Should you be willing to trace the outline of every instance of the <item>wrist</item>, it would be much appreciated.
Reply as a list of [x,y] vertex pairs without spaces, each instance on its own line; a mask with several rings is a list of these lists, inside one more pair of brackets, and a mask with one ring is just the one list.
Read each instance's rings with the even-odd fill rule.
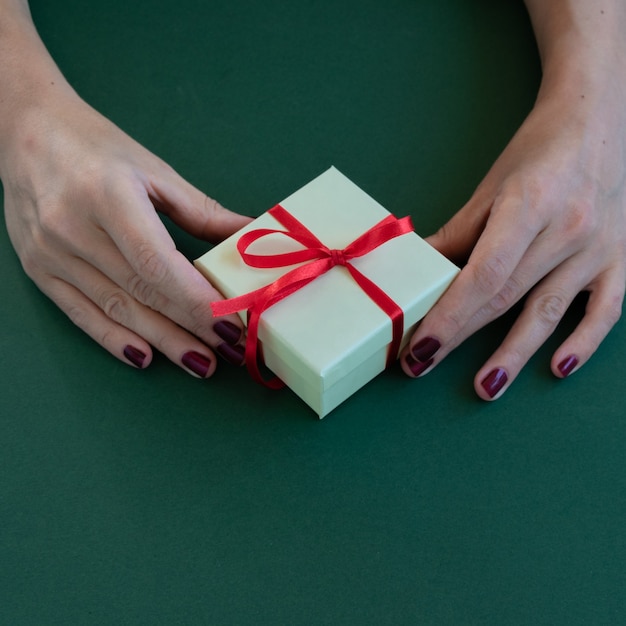
[[606,88],[609,84],[626,92],[626,39],[623,34],[626,30],[626,4],[621,0],[606,0],[601,6],[588,0],[525,0],[532,21],[542,62],[543,72],[542,88],[571,90],[570,96],[591,95]]

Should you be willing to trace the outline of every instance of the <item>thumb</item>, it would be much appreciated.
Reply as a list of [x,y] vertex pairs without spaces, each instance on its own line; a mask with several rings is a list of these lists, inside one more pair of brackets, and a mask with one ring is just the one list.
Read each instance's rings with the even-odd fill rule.
[[196,237],[213,242],[220,241],[234,233],[250,222],[253,218],[236,213],[225,208],[218,202],[196,188],[174,172],[153,182],[152,189],[156,194],[152,199],[159,211],[166,215],[187,232]]
[[449,259],[460,265],[464,264],[467,260],[485,227],[489,213],[488,209],[481,209],[478,204],[471,200],[446,223],[433,234],[425,239],[428,243]]

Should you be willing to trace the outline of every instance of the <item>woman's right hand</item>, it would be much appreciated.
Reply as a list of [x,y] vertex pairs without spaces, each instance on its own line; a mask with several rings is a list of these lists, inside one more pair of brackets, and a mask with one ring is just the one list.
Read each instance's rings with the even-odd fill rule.
[[185,181],[173,170],[81,100],[59,74],[47,83],[44,97],[31,98],[13,118],[13,122],[0,138],[0,173],[5,191],[4,208],[9,236],[28,276],[84,331],[119,359],[143,369],[152,361],[152,346],[192,374],[205,378],[215,372],[215,351],[234,364],[243,363],[242,326],[237,316],[220,319],[212,318],[209,302],[222,297],[178,250],[157,214],[157,209],[194,236],[216,242],[236,231],[251,220],[227,210]]

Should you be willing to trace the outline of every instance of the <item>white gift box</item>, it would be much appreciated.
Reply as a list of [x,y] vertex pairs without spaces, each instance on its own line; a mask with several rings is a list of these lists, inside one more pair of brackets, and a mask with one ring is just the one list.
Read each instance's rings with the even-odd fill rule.
[[[322,418],[361,387],[385,369],[388,349],[392,339],[392,320],[358,285],[345,267],[338,265],[264,311],[259,321],[258,336],[265,364]],[[410,337],[417,322],[424,316],[450,284],[458,272],[458,268],[412,231],[388,241],[350,263],[386,293],[404,312],[403,346]],[[330,249],[342,249],[391,214],[335,168],[331,168],[279,204],[298,220]],[[244,233],[258,229],[286,230],[270,213],[265,213],[195,261],[195,265],[227,299],[242,295],[270,284],[297,266],[262,269],[247,266],[237,248],[237,242]],[[272,234],[255,241],[248,251],[256,255],[278,254],[302,249],[301,245],[282,235]],[[246,324],[246,311],[239,313]]]

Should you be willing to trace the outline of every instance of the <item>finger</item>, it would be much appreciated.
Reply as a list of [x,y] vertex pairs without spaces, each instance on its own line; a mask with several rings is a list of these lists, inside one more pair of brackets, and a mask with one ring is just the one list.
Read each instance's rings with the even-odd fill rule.
[[70,319],[73,323],[114,356],[124,362],[140,369],[146,368],[152,362],[152,351],[150,345],[140,336],[110,319],[90,300],[72,285],[56,277],[48,276],[43,280],[37,281],[38,286],[44,294],[50,298]]
[[422,321],[402,355],[403,368],[406,373],[413,376],[425,373],[420,367],[436,355],[437,363],[453,348],[468,336],[474,319],[484,306],[500,293],[512,276],[537,234],[537,230],[528,219],[516,228],[516,236],[512,238],[510,233],[511,215],[521,214],[516,200],[506,199],[497,211],[493,211],[478,242],[467,263],[447,290]]
[[238,214],[225,208],[218,202],[200,191],[180,176],[168,167],[151,181],[152,199],[161,211],[169,217],[182,228],[194,236],[210,241],[220,241],[237,231],[250,222],[252,218]]
[[500,397],[512,383],[526,363],[545,342],[562,319],[571,303],[584,286],[576,272],[561,267],[546,278],[528,296],[523,309],[502,343],[475,375],[474,386],[477,393],[483,400],[494,400]]
[[483,195],[477,191],[470,201],[464,206],[446,223],[435,233],[425,239],[428,243],[449,259],[458,264],[465,263],[484,229],[489,213],[488,208],[490,204],[487,200],[483,201]]
[[551,370],[556,376],[563,378],[573,373],[589,360],[617,322],[621,316],[626,281],[623,264],[619,264],[611,271],[606,272],[589,286],[589,299],[587,303],[584,317],[567,339],[555,352],[551,361]]
[[161,313],[183,327],[206,343],[216,348],[226,341],[226,347],[236,344],[243,335],[243,326],[239,317],[234,315],[214,320],[210,308],[210,302],[222,299],[221,295],[174,246],[172,239],[155,212],[146,195],[131,202],[125,198],[115,221],[109,215],[102,225],[98,245],[79,251],[80,256],[92,263],[138,301]]
[[[155,347],[172,361],[197,377],[206,378],[214,374],[216,362],[214,355],[204,344],[174,323],[157,312],[139,303],[92,266],[77,258],[73,260],[71,283],[57,278],[47,290],[48,295],[73,319],[75,323],[105,348],[118,357],[121,353],[128,360],[132,361],[133,351],[126,348],[128,344],[145,354],[144,348],[149,344]],[[131,344],[123,343],[130,337],[141,338],[141,348],[136,340]]]
[[[549,233],[541,233],[529,247],[518,265],[499,292],[484,305],[466,322],[462,333],[458,333],[454,338],[446,343],[446,353],[451,351],[471,335],[508,311],[524,297],[534,286],[538,284],[556,268],[565,263],[571,253],[570,249],[566,246],[561,249],[557,248],[562,242],[555,243]],[[581,290],[586,281],[585,276],[590,277],[598,270],[592,259],[584,263],[579,257],[572,257],[572,263],[582,264],[585,269],[586,273],[575,272],[574,282],[579,286],[577,292]],[[563,299],[558,294],[559,288],[563,286],[557,284],[555,294],[546,298],[546,302],[541,307],[540,315],[547,315],[550,310],[558,309]]]
[[[180,326],[190,330],[189,311],[182,305],[161,293],[135,273],[106,234],[102,232],[92,248],[91,256],[86,261],[98,269],[122,289],[122,293],[125,297],[129,294],[136,300],[159,312],[176,323],[173,328]],[[245,348],[239,343],[244,337],[241,321],[238,316],[230,316],[212,320],[210,302],[222,297],[199,273],[200,282],[196,289],[198,294],[206,292],[198,308],[191,312],[199,317],[199,324],[191,334],[199,337],[228,362],[235,365],[243,365]],[[74,278],[67,275],[66,279],[71,282]],[[206,328],[208,320],[211,320],[211,327]]]
[[[527,362],[545,342],[560,322],[574,299],[580,292],[588,288],[588,280],[580,271],[581,257],[574,257],[553,272],[536,287],[527,299],[523,310],[502,344],[477,373],[473,382],[478,395],[485,400],[492,400],[500,397],[510,385]],[[585,316],[577,329],[551,359],[553,371],[562,377],[570,373],[588,359],[608,333],[619,317],[624,290],[623,270],[620,265],[617,271],[605,273],[604,279],[599,279],[590,299]],[[589,268],[590,264],[585,262],[584,266]],[[615,275],[614,279],[606,278]]]

